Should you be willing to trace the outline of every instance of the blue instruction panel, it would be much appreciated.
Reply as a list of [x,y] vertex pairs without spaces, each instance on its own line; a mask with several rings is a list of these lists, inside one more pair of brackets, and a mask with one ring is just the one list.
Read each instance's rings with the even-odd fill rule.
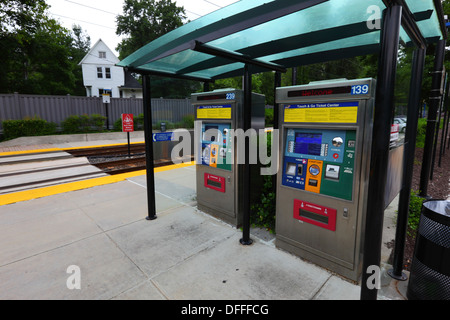
[[[346,138],[346,131],[342,130],[326,130],[304,129],[288,129],[287,134],[285,156],[288,157],[300,157],[304,159],[308,159],[332,162],[342,163],[344,156],[344,148],[342,145]],[[341,144],[332,141],[338,137],[342,140]]]
[[153,134],[153,140],[154,142],[158,142],[173,141],[174,139],[174,137],[173,132],[169,132],[165,133],[157,133]]

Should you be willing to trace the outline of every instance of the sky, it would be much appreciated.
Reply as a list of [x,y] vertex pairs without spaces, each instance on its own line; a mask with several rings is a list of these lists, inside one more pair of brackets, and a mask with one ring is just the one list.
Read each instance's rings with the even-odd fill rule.
[[[116,16],[122,14],[124,0],[45,0],[50,7],[49,12],[51,17],[60,21],[61,25],[66,28],[71,30],[73,24],[80,25],[85,34],[89,35],[91,39],[91,45],[93,45],[101,38],[112,51],[118,56],[118,52],[115,49],[122,38],[116,35]],[[176,0],[177,6],[184,6],[188,20],[194,20],[202,16],[238,1],[239,0]]]

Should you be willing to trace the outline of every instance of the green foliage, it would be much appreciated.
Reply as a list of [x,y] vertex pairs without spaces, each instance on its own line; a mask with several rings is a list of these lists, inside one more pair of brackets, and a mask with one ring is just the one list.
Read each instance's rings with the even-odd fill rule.
[[[274,191],[272,176],[263,176],[263,184],[260,195],[257,201],[251,205],[251,211],[250,215],[251,223],[256,226],[265,228],[274,234],[275,231],[276,205],[276,194],[272,191]],[[269,158],[271,155],[271,143],[272,145],[271,136],[273,135],[269,131],[266,136],[267,136],[267,151]]]
[[181,127],[184,128],[188,129],[190,128],[194,128],[195,116],[193,115],[187,115],[185,116],[184,116],[182,121],[181,123]]
[[155,130],[160,130],[161,128],[161,123],[165,123],[166,129],[167,130],[172,130],[177,128],[176,124],[170,121],[162,120],[163,121],[159,121],[151,127]]
[[419,197],[419,192],[417,192],[413,190],[411,190],[410,202],[409,207],[408,231],[408,235],[414,236],[416,233],[418,229],[420,217],[421,215],[422,207],[424,200],[423,198]]
[[144,130],[144,114],[142,113],[135,117],[134,118],[134,122],[135,130]]
[[418,119],[417,136],[416,137],[416,147],[419,148],[424,148],[426,134],[427,120],[428,119],[423,118],[419,118],[421,119]]
[[274,124],[274,109],[265,109],[265,126],[268,127],[272,127]]
[[262,190],[260,197],[260,200],[251,206],[251,223],[259,227],[263,227],[273,233],[275,232],[275,200],[276,196],[273,191],[272,176],[264,176],[264,182]]
[[103,129],[104,124],[105,126],[106,117],[103,116],[99,114],[92,114],[89,120],[89,125],[91,126],[91,130],[96,131],[102,131]]
[[97,132],[102,131],[107,118],[99,114],[94,114],[90,116],[85,114],[80,116],[74,115],[70,116],[62,122],[62,127],[63,133],[68,134],[84,133]]
[[117,48],[120,54],[119,59],[123,59],[150,42],[171,31],[183,25],[183,21],[186,17],[184,8],[178,6],[170,0],[125,0],[124,2],[122,15],[117,16],[116,21],[117,23],[116,34],[125,36]]
[[44,120],[37,118],[32,119],[18,120],[7,120],[2,122],[4,133],[4,139],[9,140],[21,137],[32,136],[38,136],[55,134],[57,125],[54,123],[48,122]]
[[83,38],[80,27],[74,27],[74,34],[69,30],[64,28],[55,20],[48,17],[48,5],[43,1],[15,0],[0,0],[0,46],[2,50],[2,67],[0,71],[0,92],[5,93],[39,94],[54,95],[77,94],[84,93],[82,82],[81,69],[78,64],[89,48],[89,43]]
[[116,120],[113,125],[113,131],[116,132],[121,132],[122,130],[122,119],[120,118]]

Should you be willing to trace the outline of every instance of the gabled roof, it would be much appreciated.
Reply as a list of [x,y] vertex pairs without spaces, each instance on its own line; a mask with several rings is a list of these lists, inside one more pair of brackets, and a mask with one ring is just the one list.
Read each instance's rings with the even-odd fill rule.
[[106,44],[102,39],[99,39],[91,48],[84,58],[80,61],[79,65],[86,63],[88,59],[92,58],[96,58],[95,64],[96,63],[100,63],[105,61],[105,60],[98,57],[97,51],[101,50],[105,50],[107,54],[107,57],[111,57],[114,59],[107,59],[106,62],[107,62],[113,65],[118,63],[120,61],[116,55],[114,53]]
[[[126,67],[135,72],[208,81],[241,75],[245,63],[206,53],[198,49],[205,45],[262,62],[282,65],[286,68],[374,53],[380,49],[380,23],[382,12],[388,5],[399,4],[403,7],[404,16],[402,20],[401,41],[407,44],[415,44],[420,38],[430,43],[447,37],[440,0],[242,0],[191,22],[159,38],[143,47],[120,62],[118,66]],[[254,67],[251,72],[267,71],[262,67]]]
[[126,71],[124,70],[125,77],[125,81],[124,85],[119,88],[127,89],[131,89],[142,90],[142,86],[139,82],[132,74],[130,71]]

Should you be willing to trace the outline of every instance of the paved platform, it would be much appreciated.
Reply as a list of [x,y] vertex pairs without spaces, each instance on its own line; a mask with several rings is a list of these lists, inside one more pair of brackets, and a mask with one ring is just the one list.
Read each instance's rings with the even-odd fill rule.
[[[242,232],[198,210],[195,199],[195,166],[156,173],[156,192],[158,219],[151,221],[144,220],[147,214],[145,175],[132,177],[123,181],[71,192],[63,193],[8,205],[0,206],[0,299],[89,299],[256,300],[359,300],[360,287],[337,276],[317,266],[276,248],[273,239],[258,230],[252,230],[253,245],[247,247],[239,244]],[[379,299],[404,299],[398,288],[389,281],[379,292]],[[81,289],[69,290],[67,284],[74,274],[66,272],[71,265],[79,267]]]
[[80,157],[76,158],[65,152],[54,152],[50,153],[28,154],[16,156],[0,156],[0,194],[7,194],[24,190],[29,190],[76,181],[108,176],[102,170],[90,164],[86,157]]

